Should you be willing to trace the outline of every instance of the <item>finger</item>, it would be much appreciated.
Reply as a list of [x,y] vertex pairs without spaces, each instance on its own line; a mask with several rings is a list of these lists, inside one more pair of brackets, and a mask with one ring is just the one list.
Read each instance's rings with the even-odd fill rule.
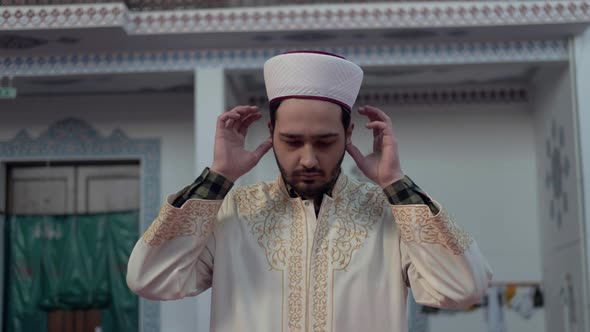
[[240,117],[236,119],[232,119],[228,120],[227,128],[235,130],[237,131],[240,127],[243,121],[248,115],[240,114]]
[[365,105],[364,108],[367,112],[375,114],[381,118],[383,120],[390,120],[389,116],[383,111],[380,109],[379,108],[368,105]]
[[375,139],[374,138],[373,147],[373,151],[376,152],[385,151],[382,149],[386,146],[396,146],[397,144],[396,139],[393,133],[392,129],[390,125],[380,121],[375,121],[367,124],[366,127],[372,129],[377,128],[382,134]]
[[366,117],[371,121],[382,121],[382,120],[376,113],[369,111],[367,111],[364,107],[360,107],[362,108],[359,108],[359,114],[360,114]]
[[[231,128],[235,126],[235,121],[249,114],[257,111],[259,109],[255,106],[249,106],[239,106],[235,107],[229,111],[225,112],[218,118],[223,123],[218,123],[218,128]],[[228,121],[231,119],[233,121]]]
[[[393,129],[393,125],[389,122],[378,121],[374,121],[369,123],[368,124],[367,122],[366,127],[370,129],[373,129],[374,137],[376,138],[380,138],[384,135],[391,136],[395,141],[395,137]],[[374,132],[377,131],[377,134]]]
[[378,130],[379,134],[388,135],[392,134],[391,133],[391,128],[389,124],[382,121],[375,121],[365,124],[368,129]]
[[241,117],[242,116],[238,113],[230,112],[226,112],[222,114],[218,117],[218,119],[223,121],[224,122],[231,118],[236,119]]
[[272,146],[272,139],[269,137],[258,146],[253,152],[255,157],[256,163],[269,151]]
[[248,105],[246,106],[238,106],[229,111],[235,113],[237,113],[241,115],[247,115],[258,111],[258,107],[256,106]]
[[246,135],[249,127],[253,122],[261,118],[262,115],[259,113],[254,113],[242,117],[234,126],[234,127],[238,133],[244,136]]
[[245,136],[247,133],[247,131],[251,124],[258,120],[262,118],[262,114],[259,112],[248,115],[241,122],[240,128],[239,126],[238,131],[240,134]]
[[353,159],[359,168],[360,170],[364,172],[366,160],[364,155],[362,153],[352,142],[353,141],[348,141],[346,145],[346,150]]
[[378,136],[382,135],[382,131],[378,128],[374,128],[373,131],[373,135],[374,139],[380,137]]
[[377,129],[373,129],[373,133],[377,132],[376,136],[375,134],[374,133],[373,145],[373,150],[374,152],[378,152],[382,150],[383,132],[381,129],[375,128]]
[[[241,114],[240,118],[235,120],[232,124],[231,128],[239,132],[243,132],[242,127],[245,122],[246,121],[250,121],[250,120],[253,116],[257,116],[257,115],[261,116],[263,115],[259,112],[256,112],[252,113],[247,113]],[[247,132],[247,128],[246,126],[246,130]]]
[[391,120],[387,114],[378,108],[367,105],[364,106],[360,108],[359,107],[359,112],[364,115],[369,117],[371,121],[375,121],[378,120],[386,122],[390,122]]
[[247,117],[252,114],[254,114],[259,111],[257,106],[240,106],[236,107],[227,113],[238,114],[240,118],[233,118],[233,121],[230,121],[226,122],[226,128],[233,129],[239,131],[241,124],[242,121]]
[[241,116],[237,113],[233,113],[227,112],[218,116],[217,127],[218,129],[225,128],[226,128],[226,122],[230,119],[239,119],[240,117]]

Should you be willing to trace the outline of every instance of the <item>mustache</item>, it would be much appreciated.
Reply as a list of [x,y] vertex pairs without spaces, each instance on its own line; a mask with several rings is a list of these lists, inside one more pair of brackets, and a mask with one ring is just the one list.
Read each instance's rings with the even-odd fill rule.
[[304,175],[314,174],[323,175],[323,171],[319,169],[315,169],[300,169],[296,170],[291,174],[295,176]]

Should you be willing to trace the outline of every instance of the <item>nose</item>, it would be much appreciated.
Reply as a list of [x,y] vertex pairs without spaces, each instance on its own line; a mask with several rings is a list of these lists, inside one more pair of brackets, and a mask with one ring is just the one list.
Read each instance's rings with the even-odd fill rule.
[[317,168],[318,164],[318,160],[317,157],[316,152],[311,144],[306,144],[302,150],[302,154],[300,159],[300,163],[304,168],[309,169]]

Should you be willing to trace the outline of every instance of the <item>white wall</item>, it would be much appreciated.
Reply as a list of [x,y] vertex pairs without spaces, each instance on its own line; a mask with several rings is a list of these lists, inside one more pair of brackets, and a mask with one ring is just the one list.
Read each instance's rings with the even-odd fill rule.
[[[585,283],[588,287],[590,270],[590,253],[588,247],[590,240],[590,136],[590,34],[590,28],[586,33],[580,36],[575,39],[575,69],[575,79],[574,84],[576,85],[577,119],[580,146],[579,151],[581,155],[581,174],[583,193],[583,200],[582,204],[583,208],[584,224],[584,239],[583,248],[585,255],[586,267],[586,278]],[[587,286],[586,291],[586,309],[588,306],[588,301],[590,297],[590,291]],[[588,317],[590,313],[587,308],[583,314]]]
[[[427,111],[413,110],[396,112],[392,117],[399,137],[402,162],[405,170],[422,187],[445,206],[462,226],[474,237],[493,269],[495,281],[541,280],[536,184],[535,143],[532,116],[526,105],[508,107],[504,106],[465,106],[454,108],[440,108]],[[483,309],[470,313],[464,313],[453,316],[435,315],[430,320],[431,332],[456,331],[486,331]],[[507,331],[544,331],[543,311],[539,310],[531,320],[525,320],[506,310]]]
[[[540,230],[544,286],[547,299],[546,304],[546,326],[548,331],[568,331],[573,332],[586,331],[587,311],[585,302],[587,289],[583,258],[584,248],[582,198],[581,178],[577,126],[572,93],[572,77],[568,66],[554,68],[546,68],[537,73],[534,79],[536,86],[534,102],[535,106],[535,121],[538,152],[539,185]],[[567,286],[566,275],[571,276],[571,286]],[[572,301],[564,301],[564,293],[568,294]],[[554,211],[552,217],[550,208],[553,204]],[[569,310],[573,315],[566,314]]]
[[[4,267],[5,261],[4,252],[5,244],[4,240],[5,236],[5,220],[4,215],[6,211],[5,202],[5,192],[0,189],[0,267]],[[4,164],[0,164],[0,188],[5,188],[6,176],[6,169]],[[0,312],[4,312],[4,287],[0,287]],[[4,273],[0,273],[0,284],[4,286]],[[0,324],[0,332],[4,331],[3,330],[3,324]]]
[[[383,107],[391,116],[398,139],[403,170],[426,191],[445,206],[456,219],[476,240],[494,270],[494,281],[541,281],[541,270],[537,200],[537,177],[533,115],[527,104],[509,106],[497,105],[479,105],[416,107],[405,108]],[[486,331],[482,309],[471,313],[430,316],[430,332],[467,331]],[[542,309],[537,311],[530,320],[524,320],[511,311],[506,311],[508,331],[531,332],[544,331],[544,313]],[[278,171],[271,150],[256,168],[244,177],[244,183],[275,179]],[[362,151],[368,152],[372,142],[372,133],[363,126],[367,121],[357,116],[352,119],[356,125],[353,140]],[[265,118],[255,125],[248,144],[251,148],[268,136]],[[354,162],[348,155],[343,162],[343,170],[349,174]]]
[[[400,152],[404,171],[449,210],[463,227],[473,235],[492,266],[497,281],[524,280],[541,280],[537,212],[535,146],[532,116],[526,105],[506,106],[482,106],[471,106],[424,108],[414,107],[390,111],[400,143]],[[104,135],[108,135],[114,128],[120,128],[133,138],[159,137],[162,141],[162,197],[193,181],[193,95],[175,95],[47,98],[27,98],[0,102],[0,140],[10,139],[21,129],[28,128],[32,135],[37,135],[57,120],[70,116],[76,116],[90,123]],[[190,301],[163,302],[161,315],[162,331],[172,332],[194,331],[194,303]],[[453,316],[432,316],[430,325],[432,332],[455,331],[484,331],[483,311],[479,310],[472,313],[463,313]],[[274,179],[278,173],[271,150],[258,166],[243,178],[242,183]],[[543,312],[539,311],[528,322],[507,311],[509,331],[543,331]],[[355,117],[356,128],[353,140],[366,151],[370,144],[370,132],[364,128],[365,121]],[[252,148],[268,136],[265,117],[252,127],[248,145]],[[348,174],[354,162],[347,156],[342,167]]]
[[19,130],[26,129],[32,136],[36,137],[57,121],[69,117],[75,117],[87,122],[105,136],[110,135],[114,129],[122,129],[130,138],[161,138],[161,182],[162,200],[167,193],[176,191],[193,180],[193,129],[192,125],[193,113],[193,94],[158,94],[156,95],[128,95],[96,96],[20,98],[0,101],[0,140],[4,141],[12,139]]
[[[194,180],[194,172],[193,98],[193,94],[167,94],[141,95],[86,96],[55,98],[20,98],[0,101],[0,141],[10,140],[22,129],[27,129],[32,136],[36,137],[57,121],[67,117],[77,117],[89,123],[103,135],[110,135],[113,129],[120,128],[131,138],[159,138],[161,142],[161,201],[165,199],[166,195],[177,191]],[[162,302],[161,307],[161,331],[172,332],[194,331],[195,305],[185,305],[193,299],[182,301]]]

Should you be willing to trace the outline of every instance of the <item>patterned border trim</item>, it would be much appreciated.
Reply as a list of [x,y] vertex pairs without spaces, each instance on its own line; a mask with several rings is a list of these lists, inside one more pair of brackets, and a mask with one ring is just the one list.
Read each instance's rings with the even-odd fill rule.
[[118,4],[109,3],[105,4],[87,4],[60,6],[61,5],[45,6],[29,6],[7,7],[4,9],[0,9],[0,30],[44,29],[61,28],[83,28],[124,26],[128,19],[128,8],[123,4]]
[[[0,58],[0,72],[5,76],[23,76],[137,72],[178,71],[191,71],[198,67],[215,67],[222,66],[228,69],[261,68],[265,60],[275,55],[290,50],[286,48],[264,48],[266,49],[194,50],[175,50],[169,51],[104,53]],[[388,65],[420,65],[443,64],[488,63],[555,61],[559,62],[568,60],[568,40],[530,40],[528,41],[499,41],[477,42],[412,44],[338,47],[319,48],[319,50],[342,55],[361,66]]]
[[128,32],[136,34],[204,32],[263,31],[290,30],[347,29],[374,29],[448,27],[547,24],[552,23],[577,23],[590,21],[590,2],[585,0],[563,1],[555,1],[497,2],[483,1],[478,3],[474,2],[432,3],[398,3],[308,6],[228,9],[146,12],[132,15]]
[[[141,231],[145,231],[157,216],[160,203],[160,139],[130,139],[120,130],[116,130],[108,137],[102,137],[97,131],[84,121],[68,118],[56,123],[37,138],[33,138],[24,130],[18,133],[12,141],[0,142],[0,162],[18,159],[45,160],[49,158],[79,158],[86,159],[90,158],[137,157],[141,159],[142,174]],[[142,332],[157,332],[160,328],[160,308],[159,303],[142,299],[140,309]]]
[[[421,106],[457,104],[502,104],[527,103],[529,98],[529,87],[513,85],[515,86],[472,86],[466,87],[458,86],[454,87],[436,88],[403,89],[380,91],[361,91],[356,101],[357,105],[367,104],[380,105]],[[256,105],[266,107],[268,103],[268,97],[263,93],[246,97],[245,103],[252,105]]]
[[[36,6],[59,5],[87,4],[107,3],[123,2],[123,0],[0,0],[0,6]],[[136,1],[138,0],[131,0]]]
[[505,1],[501,2],[487,1],[390,3],[370,4],[347,4],[306,6],[233,8],[221,9],[156,11],[144,12],[132,12],[124,4],[31,6],[13,6],[0,11],[0,29],[24,29],[90,27],[119,25],[126,28],[130,34],[228,32],[324,29],[373,29],[447,27],[553,24],[558,23],[590,23],[590,0],[538,0],[536,1],[516,2]]
[[436,105],[459,104],[499,104],[526,103],[528,100],[528,89],[525,87],[465,87],[461,88],[451,88],[402,90],[361,93],[356,101],[360,104],[385,104],[404,105],[408,106],[413,105]]

